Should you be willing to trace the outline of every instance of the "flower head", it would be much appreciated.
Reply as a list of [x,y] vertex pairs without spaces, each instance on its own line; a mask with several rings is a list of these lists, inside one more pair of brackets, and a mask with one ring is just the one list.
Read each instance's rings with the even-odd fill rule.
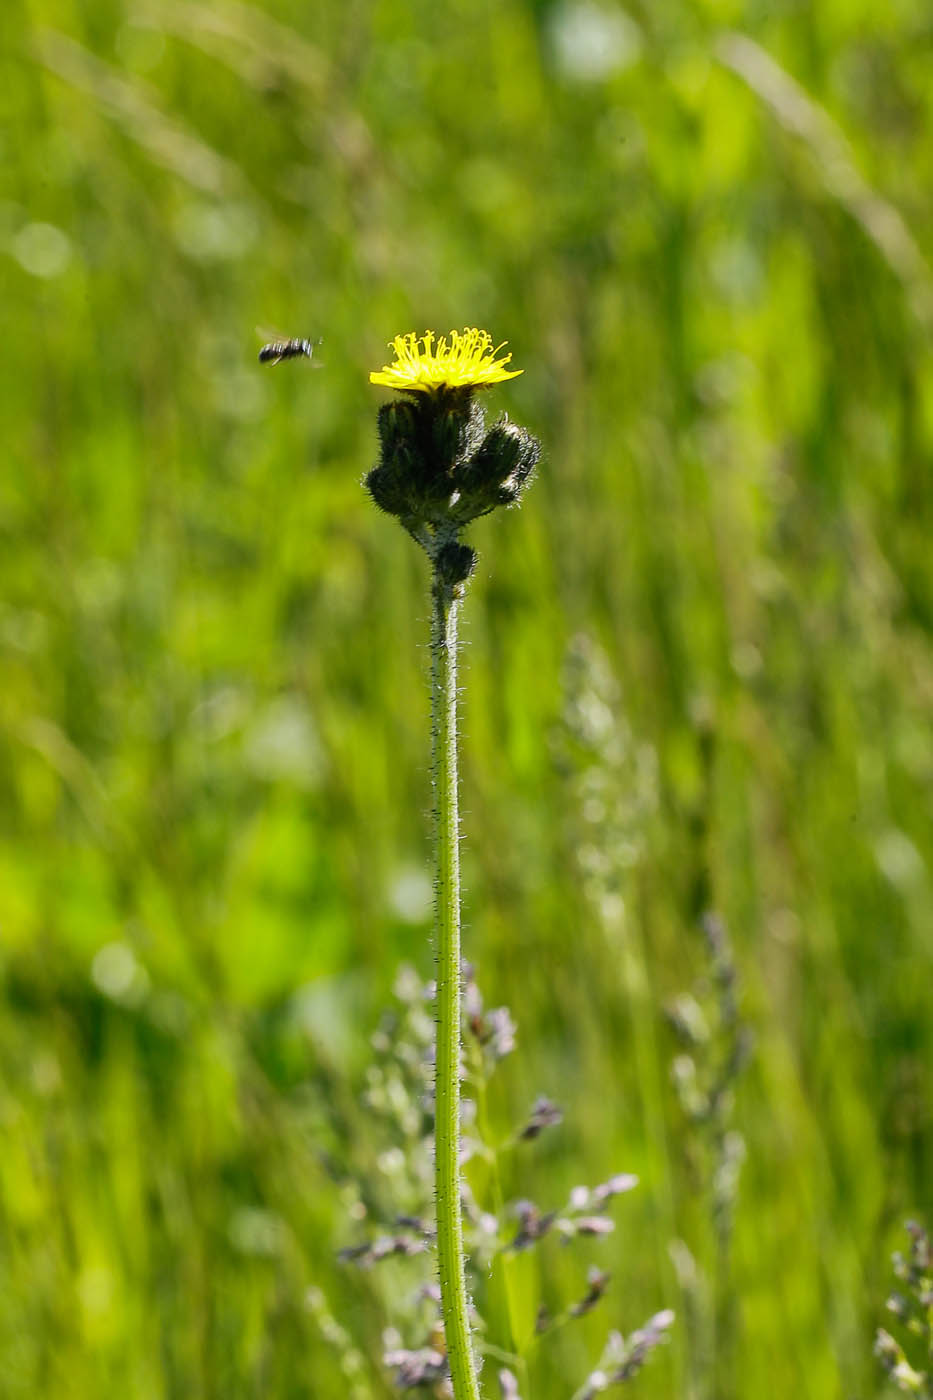
[[469,327],[461,332],[454,331],[438,339],[430,330],[419,338],[414,332],[396,336],[390,344],[395,353],[395,362],[370,375],[370,382],[405,392],[432,393],[445,388],[470,390],[488,387],[523,373],[505,369],[512,355],[496,358],[506,342],[495,347],[489,332]]
[[534,472],[541,449],[535,438],[504,415],[490,427],[475,391],[518,375],[507,368],[511,355],[501,356],[488,332],[469,328],[438,339],[433,332],[400,334],[392,341],[396,362],[370,375],[371,382],[399,390],[403,396],[382,404],[378,413],[379,459],[364,481],[376,506],[395,517],[431,558],[436,587],[454,595],[468,580],[476,564],[476,551],[460,540],[461,529],[499,506],[517,505]]

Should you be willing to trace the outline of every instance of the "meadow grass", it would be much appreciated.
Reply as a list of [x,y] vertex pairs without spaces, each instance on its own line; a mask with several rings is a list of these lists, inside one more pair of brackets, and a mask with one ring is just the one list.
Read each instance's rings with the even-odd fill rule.
[[[510,1312],[493,1279],[485,1312],[491,1342],[582,1296],[590,1264],[613,1271],[607,1298],[530,1361],[528,1400],[570,1395],[598,1358],[610,1326],[628,1332],[665,1306],[685,1315],[683,1242],[701,1281],[733,1315],[728,1369],[715,1394],[843,1398],[887,1393],[871,1347],[904,1217],[933,1217],[933,1010],[931,1006],[931,318],[930,21],[925,5],[684,3],[649,5],[373,3],[256,6],[16,0],[3,9],[3,323],[0,641],[0,1067],[0,1372],[9,1398],[390,1395],[382,1360],[385,1301],[370,1277],[336,1259],[353,1232],[351,1180],[369,1161],[362,1100],[373,1032],[403,960],[430,976],[427,585],[418,551],[374,514],[359,484],[376,455],[370,370],[400,327],[488,325],[526,371],[489,397],[540,437],[546,453],[528,506],[474,527],[481,560],[463,622],[462,788],[465,946],[492,1004],[512,1007],[521,1039],[489,1089],[490,1133],[506,1138],[540,1093],[564,1107],[564,1123],[502,1169],[503,1200],[564,1201],[574,1186],[633,1171],[642,1184],[614,1207],[614,1237],[516,1257]],[[723,1278],[698,1143],[670,1077],[680,1045],[664,1011],[705,975],[707,911],[727,926],[755,1047],[731,1107],[746,1150]],[[635,1383],[644,1397],[706,1397],[710,1363],[682,1324]],[[322,368],[258,366],[256,329],[322,340]]]

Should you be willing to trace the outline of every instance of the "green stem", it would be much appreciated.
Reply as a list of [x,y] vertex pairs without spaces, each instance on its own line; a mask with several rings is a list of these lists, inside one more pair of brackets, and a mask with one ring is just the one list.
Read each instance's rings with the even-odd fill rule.
[[469,1327],[462,1227],[459,1155],[460,1139],[461,984],[459,833],[457,753],[457,614],[459,589],[454,589],[435,574],[433,588],[432,641],[432,720],[436,821],[436,942],[437,988],[436,994],[435,1175],[437,1243],[441,1306],[454,1400],[480,1400]]

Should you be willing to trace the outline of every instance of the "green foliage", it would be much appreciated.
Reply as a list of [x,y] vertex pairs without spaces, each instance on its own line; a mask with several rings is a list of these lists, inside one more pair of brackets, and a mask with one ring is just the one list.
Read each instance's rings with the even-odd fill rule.
[[[486,325],[526,372],[487,398],[539,437],[545,451],[528,505],[472,527],[480,559],[465,615],[463,788],[466,948],[491,999],[514,1008],[521,1039],[490,1093],[490,1129],[501,1139],[541,1093],[563,1106],[565,1122],[501,1182],[505,1200],[556,1201],[623,1168],[641,1179],[611,1240],[592,1240],[593,1256],[517,1257],[510,1304],[489,1285],[488,1341],[510,1352],[508,1333],[583,1297],[589,1263],[614,1276],[601,1307],[561,1333],[523,1400],[565,1398],[599,1359],[609,1319],[628,1338],[653,1311],[683,1308],[672,1240],[712,1279],[716,1247],[670,1069],[679,1047],[662,1013],[706,971],[702,916],[714,908],[728,927],[754,1046],[729,1112],[746,1148],[719,1297],[732,1319],[731,1393],[828,1399],[881,1392],[871,1349],[888,1250],[905,1215],[933,1217],[933,1012],[930,995],[933,426],[930,18],[926,4],[601,3],[268,4],[14,2],[4,7],[3,164],[4,469],[0,483],[0,997],[0,1369],[5,1397],[388,1396],[379,1299],[336,1255],[351,1237],[338,1118],[365,1128],[356,1093],[371,1054],[368,1039],[403,958],[428,977],[427,576],[418,551],[374,511],[359,483],[375,458],[378,393],[366,382],[396,332]],[[645,1397],[693,1396],[700,1365],[680,1324],[631,1388]],[[317,340],[322,365],[258,366],[255,328]]]

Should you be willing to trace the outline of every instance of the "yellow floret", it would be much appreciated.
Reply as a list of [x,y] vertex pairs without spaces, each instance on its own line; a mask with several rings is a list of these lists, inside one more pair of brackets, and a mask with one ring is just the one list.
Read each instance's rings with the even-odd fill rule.
[[444,388],[484,388],[514,377],[523,372],[506,370],[512,354],[496,358],[507,342],[494,346],[488,331],[468,327],[461,332],[453,331],[437,340],[430,330],[420,337],[414,332],[396,336],[390,345],[396,356],[395,362],[370,375],[370,382],[398,390],[431,392]]

